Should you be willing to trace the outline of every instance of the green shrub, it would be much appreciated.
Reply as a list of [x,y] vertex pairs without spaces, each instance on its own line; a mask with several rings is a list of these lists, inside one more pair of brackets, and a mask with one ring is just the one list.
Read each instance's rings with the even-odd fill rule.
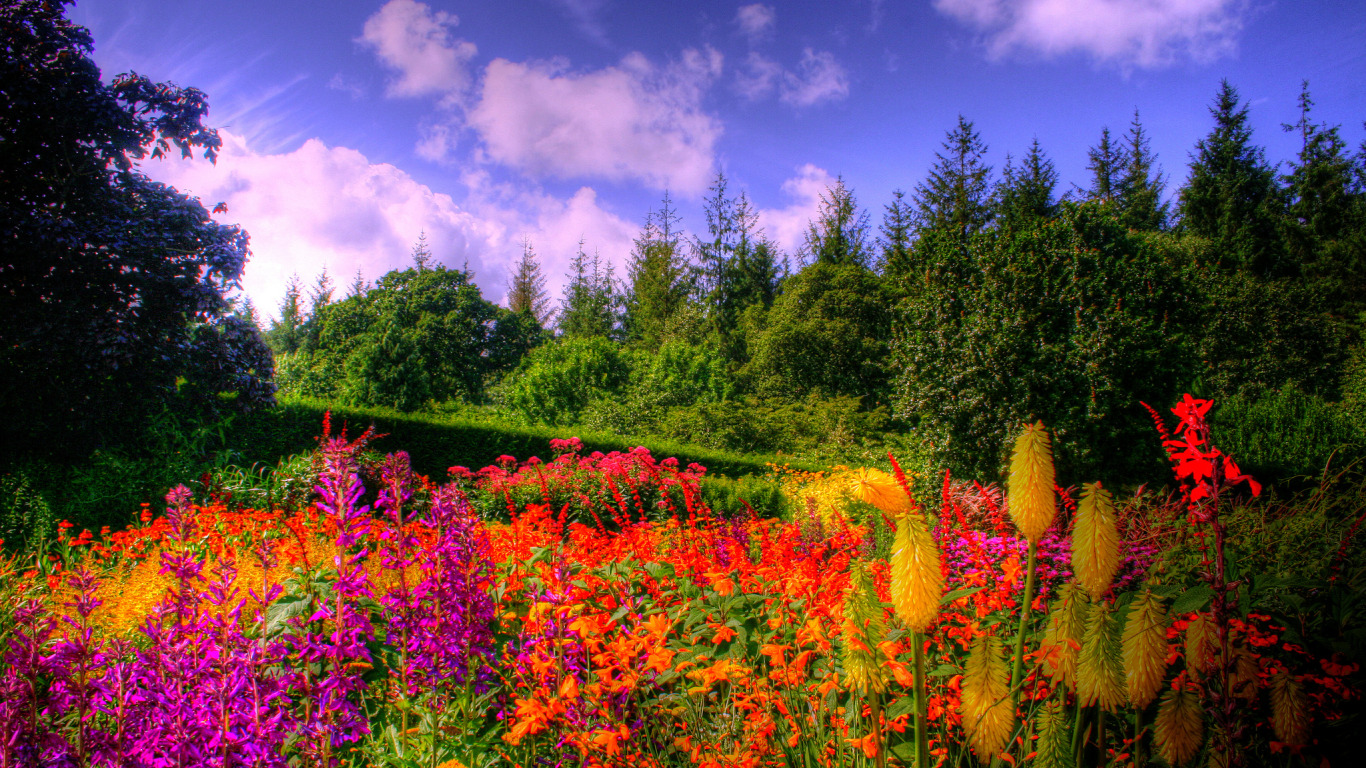
[[504,379],[494,397],[506,411],[527,423],[560,426],[576,423],[587,406],[595,399],[620,393],[628,383],[630,374],[627,356],[618,345],[603,337],[568,337],[538,348],[529,353],[518,367]]
[[1327,401],[1319,395],[1305,393],[1296,387],[1289,386],[1277,391],[1264,392],[1258,395],[1235,395],[1218,403],[1211,418],[1212,429],[1219,437],[1219,445],[1237,460],[1242,469],[1265,482],[1275,482],[1299,476],[1317,476],[1330,462],[1339,467],[1354,459],[1366,456],[1366,435],[1349,404]]

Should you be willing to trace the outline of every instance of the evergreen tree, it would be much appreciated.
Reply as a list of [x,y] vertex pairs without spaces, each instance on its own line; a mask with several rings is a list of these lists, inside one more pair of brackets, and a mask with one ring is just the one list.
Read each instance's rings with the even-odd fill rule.
[[1126,160],[1122,150],[1113,143],[1109,129],[1104,127],[1099,145],[1088,150],[1088,169],[1092,174],[1092,185],[1086,192],[1087,198],[1107,203],[1114,201],[1119,194]]
[[597,251],[590,259],[586,254],[581,240],[571,265],[571,271],[567,276],[569,280],[564,289],[558,321],[558,326],[562,334],[569,336],[596,336],[613,337],[617,334],[618,320],[617,312],[620,301],[615,285],[612,266],[603,264]]
[[424,229],[420,231],[419,238],[412,247],[411,256],[416,268],[420,271],[428,269],[428,265],[432,259],[432,253],[428,244]]
[[302,306],[302,291],[299,276],[295,273],[287,282],[278,320],[273,321],[265,336],[266,341],[271,350],[277,355],[297,352],[300,346],[302,334],[301,329],[304,322]]
[[362,271],[358,268],[348,289],[348,297],[357,296],[363,296],[370,287],[364,279]]
[[1165,228],[1168,212],[1168,204],[1161,199],[1167,181],[1158,167],[1136,109],[1126,137],[1127,145],[1124,155],[1123,173],[1120,180],[1117,200],[1121,223],[1133,230],[1154,231]]
[[235,306],[234,315],[247,324],[250,328],[254,328],[260,333],[261,327],[259,316],[250,297],[246,296],[240,302],[234,302]]
[[554,314],[549,297],[545,289],[546,280],[542,272],[531,242],[529,238],[523,240],[523,252],[510,278],[510,288],[508,296],[509,309],[513,312],[528,316],[543,328],[548,327]]
[[1048,218],[1056,213],[1054,193],[1058,178],[1053,162],[1044,154],[1036,137],[1019,169],[1013,168],[1009,156],[996,192],[996,217],[1004,226],[1017,226],[1037,218]]
[[1188,183],[1180,194],[1181,230],[1209,239],[1225,267],[1244,270],[1261,278],[1290,274],[1292,265],[1287,263],[1277,225],[1283,210],[1281,191],[1277,185],[1275,170],[1265,161],[1263,149],[1252,145],[1247,106],[1240,105],[1237,92],[1225,79],[1210,111],[1216,124],[1211,133],[1198,142],[1192,160]]
[[1292,259],[1312,273],[1332,272],[1349,265],[1328,263],[1316,264],[1324,257],[1344,257],[1342,241],[1349,239],[1354,230],[1359,231],[1362,223],[1354,215],[1360,208],[1359,193],[1354,193],[1353,165],[1337,126],[1317,125],[1310,120],[1313,103],[1305,81],[1299,98],[1300,118],[1296,123],[1283,125],[1283,130],[1300,132],[1302,144],[1296,159],[1290,163],[1290,173],[1284,177],[1288,199],[1287,245]]
[[816,220],[810,223],[805,237],[804,252],[814,262],[834,264],[852,264],[867,267],[870,254],[868,240],[869,225],[867,212],[859,208],[851,190],[846,187],[841,175],[835,185],[822,194]]
[[882,274],[892,277],[900,277],[905,275],[910,266],[911,260],[912,238],[915,221],[914,209],[905,198],[905,191],[898,189],[892,193],[893,197],[892,202],[884,208],[884,214],[877,243]]
[[684,307],[693,291],[691,268],[683,253],[676,226],[678,221],[666,193],[659,211],[648,213],[642,231],[635,240],[627,269],[628,285],[625,301],[625,324],[628,337],[650,349],[658,348],[670,320]]
[[730,284],[730,305],[737,314],[754,305],[771,306],[777,294],[783,271],[777,261],[777,249],[766,237],[758,225],[758,213],[749,201],[747,195],[743,191],[734,206],[734,227],[736,234],[736,243],[731,268],[728,272]]
[[718,312],[725,314],[729,291],[729,272],[736,248],[738,233],[736,229],[736,209],[735,200],[727,195],[728,182],[723,173],[719,173],[710,188],[712,195],[703,200],[703,209],[708,239],[703,240],[701,236],[694,236],[692,245],[699,274],[697,285],[702,302],[710,314]]
[[985,228],[992,218],[991,195],[991,168],[982,161],[987,149],[969,121],[959,115],[957,127],[949,132],[925,183],[917,186],[915,200],[921,231],[930,230],[941,231],[961,242]]

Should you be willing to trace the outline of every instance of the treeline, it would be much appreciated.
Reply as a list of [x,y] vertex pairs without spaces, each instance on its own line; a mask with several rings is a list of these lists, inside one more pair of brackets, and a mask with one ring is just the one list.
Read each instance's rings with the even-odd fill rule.
[[527,422],[654,434],[733,450],[844,451],[902,435],[927,449],[926,459],[974,477],[994,476],[1006,435],[1025,419],[1043,419],[1054,429],[1063,464],[1086,476],[1149,478],[1160,455],[1140,400],[1162,408],[1183,391],[1244,405],[1293,392],[1328,408],[1337,436],[1362,436],[1363,377],[1359,336],[1366,308],[1366,145],[1351,151],[1337,126],[1315,123],[1307,84],[1300,96],[1300,152],[1282,164],[1269,163],[1248,127],[1248,108],[1225,82],[1210,107],[1214,126],[1192,151],[1187,183],[1171,195],[1138,113],[1121,136],[1104,129],[1089,150],[1089,185],[1061,195],[1055,166],[1037,141],[996,173],[986,162],[987,146],[966,118],[950,130],[926,179],[909,192],[896,191],[876,226],[842,179],[824,193],[799,253],[783,254],[763,233],[751,202],[719,175],[704,203],[704,227],[686,234],[668,197],[647,215],[622,276],[581,244],[559,302],[549,297],[532,243],[527,243],[511,277],[508,309],[484,300],[466,272],[432,265],[424,240],[414,247],[414,265],[337,300],[324,274],[305,300],[296,280],[266,338],[276,353],[277,381],[286,392],[410,410],[461,402]]

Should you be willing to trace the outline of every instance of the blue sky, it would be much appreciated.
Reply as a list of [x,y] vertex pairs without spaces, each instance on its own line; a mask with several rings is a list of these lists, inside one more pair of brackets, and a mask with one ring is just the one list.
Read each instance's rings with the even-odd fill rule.
[[488,299],[503,301],[509,267],[530,240],[556,295],[580,238],[623,274],[631,239],[667,189],[690,232],[703,229],[701,202],[718,170],[759,209],[767,235],[793,253],[821,192],[840,174],[877,223],[894,189],[915,190],[959,113],[975,123],[996,171],[1037,138],[1062,175],[1061,191],[1088,183],[1086,152],[1105,126],[1120,135],[1138,108],[1172,192],[1186,175],[1190,151],[1211,126],[1208,108],[1223,77],[1250,103],[1254,137],[1274,163],[1291,159],[1298,145],[1279,125],[1296,120],[1300,82],[1309,80],[1317,121],[1339,125],[1352,148],[1366,138],[1366,3],[1271,0],[949,0],[749,3],[598,0],[339,0],[326,4],[280,1],[86,0],[69,12],[94,35],[96,60],[107,78],[126,70],[206,91],[225,146],[217,165],[177,160],[147,162],[148,175],[230,210],[219,220],[241,224],[253,238],[244,287],[264,314],[274,314],[291,273],[309,284],[324,266],[344,286],[358,270],[369,280],[410,262],[411,245],[424,230],[438,260],[454,267],[468,264]]

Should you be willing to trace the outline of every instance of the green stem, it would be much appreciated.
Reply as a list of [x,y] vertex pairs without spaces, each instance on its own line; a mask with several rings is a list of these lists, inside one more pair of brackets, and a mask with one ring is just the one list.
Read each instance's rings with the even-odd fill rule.
[[1079,768],[1083,768],[1084,763],[1084,759],[1085,740],[1082,728],[1083,728],[1085,709],[1079,699],[1076,704],[1076,709],[1074,725],[1072,736],[1072,750],[1074,758],[1074,764]]
[[1023,671],[1024,641],[1032,603],[1035,584],[1037,549],[1037,542],[1030,541],[1028,549],[1027,568],[1027,574],[1020,615],[1019,626],[1015,645],[1013,666],[1010,685],[1012,689],[1013,702],[1018,707],[1019,693],[1017,687],[1020,683]]
[[928,742],[927,697],[925,680],[924,637],[922,633],[917,632],[912,634],[915,671],[915,684],[916,728],[915,732],[916,746],[916,768],[928,768],[929,764]]
[[868,694],[876,754],[876,768],[886,768],[886,759],[882,735],[880,694],[875,690],[871,690]]

